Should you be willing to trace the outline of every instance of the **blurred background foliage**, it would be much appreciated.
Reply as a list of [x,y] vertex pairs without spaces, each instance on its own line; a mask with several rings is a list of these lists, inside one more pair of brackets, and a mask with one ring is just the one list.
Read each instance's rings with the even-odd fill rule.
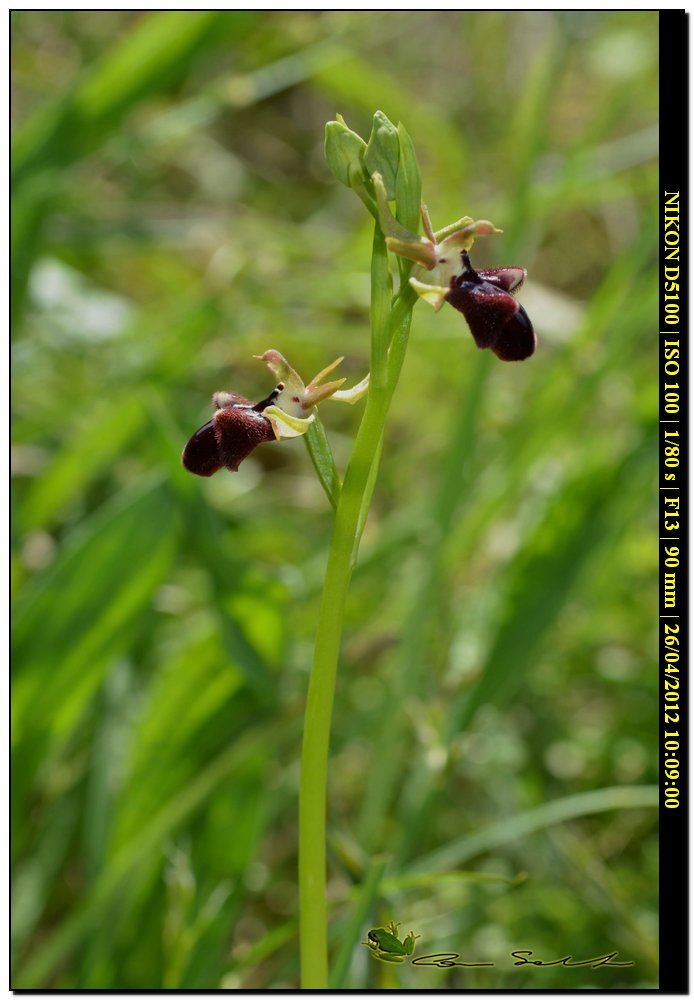
[[[355,988],[651,988],[657,983],[654,619],[656,561],[654,496],[657,130],[657,12],[163,12],[42,10],[13,12],[13,545],[14,633],[13,737],[14,987],[69,988],[277,988],[297,985],[296,800],[304,697],[332,515],[301,441],[261,447],[235,474],[197,480],[179,467],[182,444],[210,415],[210,394],[222,388],[263,399],[272,381],[252,355],[276,347],[308,377],[342,353],[344,374],[357,381],[367,368],[370,220],[355,197],[331,178],[323,162],[323,124],[338,111],[364,135],[376,108],[405,123],[414,139],[435,227],[465,214],[493,219],[505,235],[476,243],[476,265],[524,264],[530,275],[521,297],[540,337],[537,356],[522,365],[504,364],[476,348],[460,314],[417,306],[408,358],[392,412],[378,486],[350,596],[334,724],[330,790],[332,939],[335,984]],[[367,929],[394,919],[420,935],[416,954],[453,950],[495,969],[449,970],[378,964],[360,946]],[[549,959],[620,952],[633,968],[514,970],[509,955],[517,947]],[[360,409],[326,407],[323,415],[339,466],[344,467]]]

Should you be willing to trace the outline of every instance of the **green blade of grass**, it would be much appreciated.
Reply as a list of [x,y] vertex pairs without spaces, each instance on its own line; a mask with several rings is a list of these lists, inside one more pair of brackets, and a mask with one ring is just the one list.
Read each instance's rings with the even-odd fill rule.
[[112,901],[138,866],[153,857],[160,863],[162,849],[173,830],[200,807],[229,776],[259,740],[259,730],[254,730],[238,740],[214,759],[154,815],[141,824],[134,837],[112,858],[92,888],[48,939],[44,940],[16,973],[15,988],[29,989],[47,987],[58,964],[93,932],[93,928],[104,914],[108,913]]
[[168,570],[175,545],[177,521],[168,490],[162,484],[127,493],[91,520],[35,585],[33,592],[17,606],[13,638],[17,667],[13,702],[15,740],[20,743],[30,730],[65,734],[98,684],[108,664],[112,662],[148,610],[152,594]]
[[238,32],[242,32],[255,18],[254,12],[186,11],[149,12],[141,18],[119,43],[88,69],[72,94],[38,111],[15,132],[13,144],[13,181],[14,191],[34,171],[64,166],[93,149],[132,107],[149,97],[172,86],[189,71],[192,61]]
[[130,393],[120,398],[111,396],[107,401],[97,399],[92,407],[77,415],[73,430],[50,464],[28,489],[18,513],[23,531],[30,531],[50,527],[59,515],[71,504],[83,496],[90,483],[104,473],[121,454],[145,424],[146,412],[139,397]]
[[621,520],[622,496],[629,491],[630,478],[651,455],[650,443],[641,447],[615,468],[590,469],[569,482],[552,504],[547,516],[524,546],[511,572],[510,585],[505,604],[505,614],[479,677],[471,690],[463,695],[451,715],[448,731],[451,735],[467,728],[479,707],[486,703],[498,703],[520,684],[526,672],[535,661],[541,644],[556,621],[589,557],[615,529],[615,516]]
[[505,845],[556,824],[610,810],[629,809],[647,809],[658,808],[658,787],[648,786],[618,786],[595,790],[561,798],[487,826],[474,833],[454,840],[445,846],[423,856],[407,867],[408,873],[447,871],[465,863],[477,855],[497,850]]

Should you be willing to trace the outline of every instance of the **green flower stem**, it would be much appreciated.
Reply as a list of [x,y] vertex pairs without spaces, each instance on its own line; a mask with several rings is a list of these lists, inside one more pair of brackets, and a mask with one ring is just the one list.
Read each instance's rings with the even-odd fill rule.
[[[371,385],[365,409],[338,501],[318,623],[312,669],[309,683],[302,752],[299,822],[300,951],[303,989],[326,989],[328,985],[326,880],[326,800],[330,731],[346,598],[359,542],[375,480],[386,418],[404,360],[415,293],[407,286],[403,288],[387,311],[382,308],[383,296],[390,293],[390,276],[380,265],[381,253],[379,240],[375,238],[372,274],[372,357],[384,358],[385,385]],[[380,344],[390,345],[386,355]]]
[[388,334],[392,295],[392,285],[388,260],[388,253],[384,237],[377,222],[374,232],[371,267],[371,306],[370,310],[371,334],[370,385],[378,389],[386,385],[387,374],[386,366],[388,347]]
[[326,989],[328,984],[327,945],[326,872],[325,838],[327,773],[331,719],[346,597],[351,577],[362,503],[387,407],[385,393],[371,391],[337,506],[333,536],[328,561],[309,686],[303,738],[299,820],[299,877],[300,889],[302,989]]

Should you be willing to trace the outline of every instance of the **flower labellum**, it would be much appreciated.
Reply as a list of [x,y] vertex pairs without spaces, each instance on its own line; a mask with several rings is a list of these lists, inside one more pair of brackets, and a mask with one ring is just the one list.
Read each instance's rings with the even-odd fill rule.
[[232,472],[237,471],[241,462],[261,443],[275,440],[275,434],[271,423],[262,413],[276,398],[284,387],[280,382],[267,399],[255,404],[240,395],[224,392],[215,393],[213,400],[218,408],[212,419],[196,431],[185,446],[182,456],[182,464],[189,471],[200,476],[209,477],[223,467]]
[[477,271],[473,270],[467,251],[461,251],[461,257],[464,268],[461,274],[451,277],[450,288],[443,298],[464,315],[478,348],[490,348],[502,361],[521,361],[531,356],[535,351],[536,339],[532,324],[524,309],[510,293],[523,282],[526,272],[521,267],[506,267]]

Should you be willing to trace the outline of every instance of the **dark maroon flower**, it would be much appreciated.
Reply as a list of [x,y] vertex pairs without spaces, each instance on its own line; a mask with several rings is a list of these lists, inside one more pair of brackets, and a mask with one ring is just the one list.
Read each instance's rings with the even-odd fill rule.
[[315,419],[314,407],[328,399],[354,404],[368,392],[369,376],[348,390],[341,390],[344,377],[324,384],[325,379],[343,359],[338,359],[318,373],[307,385],[277,350],[269,349],[258,359],[265,362],[275,377],[281,379],[267,398],[256,404],[238,394],[219,391],[212,396],[217,410],[212,419],[197,430],[186,444],[182,456],[182,463],[188,471],[201,476],[209,477],[223,467],[233,472],[238,470],[240,463],[261,443],[295,437],[306,434]]
[[536,349],[536,339],[532,325],[525,311],[511,293],[521,285],[526,275],[525,269],[516,266],[474,271],[468,253],[476,237],[502,232],[488,220],[474,220],[467,215],[436,233],[433,229],[426,206],[422,204],[421,211],[425,237],[407,230],[393,217],[388,204],[388,196],[381,177],[376,173],[372,178],[377,199],[380,223],[388,249],[416,264],[408,282],[419,296],[432,305],[437,313],[446,301],[463,313],[479,348],[489,348],[503,361],[519,361],[530,357]]
[[462,251],[463,272],[451,277],[449,290],[443,298],[463,313],[476,343],[479,348],[489,348],[503,361],[521,361],[531,356],[535,351],[536,339],[532,324],[524,309],[510,292],[522,284],[526,274],[525,269],[518,267],[505,267],[478,271],[473,270],[467,251]]

